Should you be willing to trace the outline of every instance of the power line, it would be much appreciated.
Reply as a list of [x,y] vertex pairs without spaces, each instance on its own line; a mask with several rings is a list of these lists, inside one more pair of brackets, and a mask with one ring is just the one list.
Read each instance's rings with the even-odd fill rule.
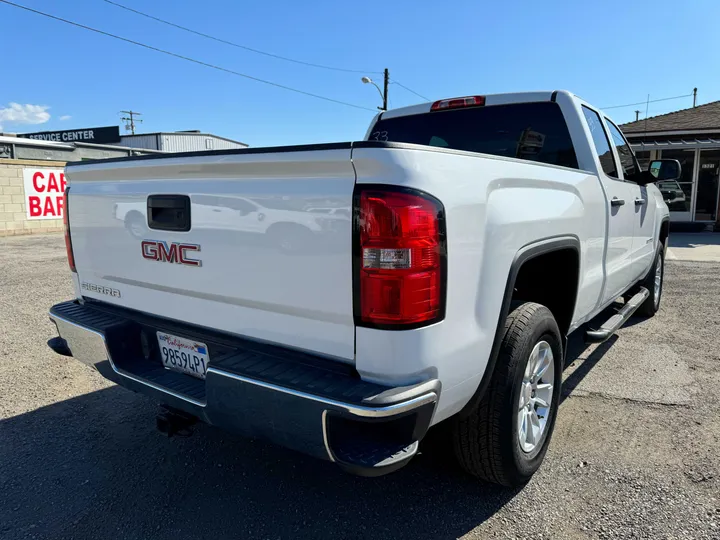
[[272,86],[330,102],[355,108],[368,111],[375,112],[373,109],[323,96],[262,79],[219,66],[185,56],[166,50],[152,46],[123,37],[75,22],[65,19],[6,0],[0,0],[0,2],[15,7],[80,28],[123,41],[138,46],[207,67],[266,84]]
[[394,79],[393,78],[392,82],[403,88],[408,91],[425,100],[426,101],[431,101],[430,99],[418,93]]
[[[274,58],[312,67],[329,70],[350,73],[377,74],[382,74],[383,72],[367,70],[361,70],[341,68],[308,62],[270,53],[233,42],[183,26],[130,7],[111,0],[103,0],[104,2],[136,14],[181,30],[221,43],[253,52],[259,54]],[[425,100],[430,101],[429,99],[397,81],[392,81],[408,91]]]
[[343,68],[313,63],[295,59],[263,51],[217,37],[183,26],[174,23],[110,0],[103,0],[104,2],[153,20],[208,39],[259,54],[278,59],[299,64],[322,69],[351,73],[364,73],[381,74],[381,72],[375,71],[367,71]]
[[621,108],[646,104],[651,103],[671,100],[683,98],[692,96],[693,94],[689,94],[671,97],[652,100],[646,100],[642,102],[633,103],[629,104],[612,106],[608,107],[600,107],[604,110],[610,109]]

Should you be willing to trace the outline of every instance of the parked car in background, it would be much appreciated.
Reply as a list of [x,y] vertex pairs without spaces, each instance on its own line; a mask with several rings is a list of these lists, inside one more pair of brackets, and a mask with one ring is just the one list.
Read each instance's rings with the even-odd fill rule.
[[686,211],[685,203],[686,201],[686,196],[680,185],[677,181],[663,181],[656,184],[670,210]]
[[[349,209],[336,208],[328,209],[297,209],[282,198],[259,200],[231,195],[197,194],[193,198],[192,226],[194,230],[210,229],[267,235],[270,244],[288,251],[300,251],[310,243],[309,238],[315,233],[334,230],[334,225],[337,220],[348,220]],[[149,233],[146,202],[119,202],[114,205],[115,217],[124,222],[126,230],[136,238],[142,238]]]

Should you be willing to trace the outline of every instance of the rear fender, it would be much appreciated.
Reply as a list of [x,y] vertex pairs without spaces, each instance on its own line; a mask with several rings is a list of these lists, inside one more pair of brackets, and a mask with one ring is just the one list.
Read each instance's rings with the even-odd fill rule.
[[[518,251],[512,262],[505,288],[490,356],[486,368],[479,385],[472,397],[459,414],[466,415],[472,411],[482,398],[488,386],[495,369],[504,330],[506,320],[510,311],[515,284],[520,270],[525,263],[539,256],[556,251],[570,248],[580,256],[580,242],[577,237],[569,235],[543,239],[525,246]],[[566,336],[563,336],[564,348],[567,342]]]

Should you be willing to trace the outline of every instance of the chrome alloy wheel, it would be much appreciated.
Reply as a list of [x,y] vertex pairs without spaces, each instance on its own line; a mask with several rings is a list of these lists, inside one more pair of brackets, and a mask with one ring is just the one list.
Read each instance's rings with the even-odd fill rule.
[[658,259],[656,266],[655,274],[654,279],[654,300],[655,308],[657,309],[660,299],[660,295],[662,286],[663,270],[664,259],[661,254]]
[[517,434],[521,449],[528,454],[536,449],[541,440],[547,425],[553,403],[553,392],[555,368],[553,351],[547,341],[540,341],[534,347],[529,356],[523,378],[520,392],[517,422]]

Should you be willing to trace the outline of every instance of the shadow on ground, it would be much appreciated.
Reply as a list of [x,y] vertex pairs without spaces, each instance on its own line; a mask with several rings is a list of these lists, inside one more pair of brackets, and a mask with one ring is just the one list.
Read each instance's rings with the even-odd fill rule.
[[427,451],[397,474],[371,480],[349,476],[332,465],[257,441],[238,438],[208,426],[201,426],[192,438],[168,440],[154,430],[155,407],[144,398],[115,386],[17,416],[0,422],[0,538],[34,538],[320,538],[456,538],[473,529],[503,507],[517,492],[475,482]]
[[669,238],[669,248],[695,248],[709,246],[720,246],[720,233],[701,232],[699,233],[681,233],[671,234]]
[[[567,378],[563,381],[561,402],[571,395],[581,382],[600,361],[618,339],[616,335],[612,335],[608,340],[597,346]],[[569,338],[568,347],[565,364],[565,370],[579,359],[588,349],[589,345],[584,342],[582,332],[578,331]],[[631,319],[629,322],[637,321],[636,319]]]
[[[0,538],[15,538],[243,538],[400,538],[427,539],[458,538],[484,522],[510,501],[518,492],[476,482],[456,469],[444,447],[443,428],[431,432],[421,454],[399,473],[376,479],[357,478],[341,472],[336,466],[260,442],[239,438],[208,426],[200,426],[193,438],[168,440],[154,430],[156,408],[148,399],[114,386],[0,421]],[[596,349],[566,380],[564,396],[569,394],[612,346],[612,339]],[[570,340],[567,366],[586,350],[580,331]]]

